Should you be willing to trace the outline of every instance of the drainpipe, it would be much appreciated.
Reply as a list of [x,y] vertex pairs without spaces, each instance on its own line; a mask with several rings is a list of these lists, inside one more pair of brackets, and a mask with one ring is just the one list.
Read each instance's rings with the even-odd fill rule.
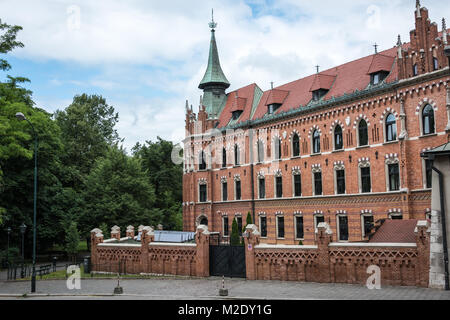
[[251,202],[252,212],[252,216],[253,224],[256,224],[255,215],[255,204],[254,185],[254,169],[253,150],[253,129],[251,125],[249,128],[249,142],[250,158],[251,178],[251,194],[252,198]]
[[443,237],[444,264],[445,280],[445,290],[449,290],[449,282],[448,261],[448,250],[447,243],[446,220],[445,209],[444,196],[444,192],[443,173],[436,168],[433,164],[435,155],[430,155],[428,159],[432,161],[432,168],[439,176],[440,201],[441,220]]

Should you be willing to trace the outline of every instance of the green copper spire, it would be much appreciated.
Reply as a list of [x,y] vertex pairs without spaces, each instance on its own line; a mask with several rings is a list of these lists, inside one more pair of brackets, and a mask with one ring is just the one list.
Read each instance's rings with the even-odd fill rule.
[[199,89],[204,89],[211,85],[217,85],[225,89],[229,87],[230,85],[221,68],[219,58],[217,46],[215,36],[215,29],[217,25],[212,16],[212,20],[209,24],[211,31],[211,36],[209,56],[207,69],[203,78],[199,85]]

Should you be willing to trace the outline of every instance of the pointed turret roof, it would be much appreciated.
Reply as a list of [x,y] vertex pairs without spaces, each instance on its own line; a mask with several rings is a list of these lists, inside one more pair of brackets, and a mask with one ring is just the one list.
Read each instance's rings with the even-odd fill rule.
[[217,25],[212,18],[212,22],[209,24],[211,29],[211,37],[209,54],[208,63],[207,69],[203,78],[199,85],[199,88],[202,89],[209,85],[216,84],[222,85],[226,90],[230,85],[221,68],[219,58],[217,46],[215,36],[215,28]]

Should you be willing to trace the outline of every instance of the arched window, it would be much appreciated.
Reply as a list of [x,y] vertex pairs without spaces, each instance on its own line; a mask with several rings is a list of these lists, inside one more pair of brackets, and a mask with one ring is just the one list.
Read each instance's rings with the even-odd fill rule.
[[423,108],[422,115],[422,121],[423,135],[431,134],[435,133],[434,111],[432,106],[428,104]]
[[313,152],[314,154],[319,153],[320,153],[320,134],[318,130],[315,130],[313,134]]
[[199,157],[199,170],[206,170],[206,166],[205,155],[203,151],[201,151]]
[[275,160],[280,160],[281,158],[281,139],[277,137],[276,137],[274,141],[274,148],[275,152],[274,157],[275,155]]
[[394,141],[397,140],[397,129],[395,116],[393,114],[389,114],[386,118],[386,142]]
[[335,150],[341,150],[343,147],[343,142],[342,129],[340,125],[337,125],[334,130],[334,142]]
[[433,70],[438,70],[439,67],[438,60],[436,57],[433,57]]
[[415,64],[413,66],[413,76],[417,76],[418,74],[418,66],[419,65]]
[[299,137],[297,133],[295,133],[293,137],[292,143],[293,157],[298,157],[300,154],[300,142]]
[[262,141],[260,140],[258,140],[257,148],[258,150],[257,149],[258,155],[258,162],[261,163],[264,161],[264,145]]
[[240,164],[239,161],[240,161],[239,154],[239,147],[236,143],[234,147],[234,152],[235,164],[236,166]]
[[368,145],[368,127],[367,123],[363,118],[359,123],[358,128],[359,146],[364,146]]
[[227,157],[226,150],[227,149],[223,148],[222,153],[222,168],[225,168],[227,164]]

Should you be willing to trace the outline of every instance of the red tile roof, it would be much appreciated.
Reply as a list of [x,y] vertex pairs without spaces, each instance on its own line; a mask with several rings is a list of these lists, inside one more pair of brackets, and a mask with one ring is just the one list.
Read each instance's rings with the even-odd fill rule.
[[[267,104],[273,102],[283,104],[275,113],[287,112],[286,111],[308,105],[312,99],[312,90],[316,88],[323,87],[330,90],[323,98],[324,101],[347,94],[350,94],[358,90],[360,91],[366,89],[370,82],[370,76],[367,71],[379,69],[387,69],[391,72],[384,82],[389,83],[398,80],[398,74],[396,58],[398,48],[394,47],[376,54],[364,57],[304,78],[288,83],[268,91],[264,92],[259,102],[253,115],[251,109],[254,102],[254,95],[256,84],[252,84],[248,86],[238,89],[238,97],[247,99],[245,105],[243,112],[237,123],[261,118],[265,116],[267,112]],[[229,93],[227,102],[219,118],[219,127],[223,127],[227,125],[231,118],[231,114],[236,91]],[[410,44],[406,43],[402,45],[404,49],[409,48]]]
[[416,243],[415,235],[414,231],[417,224],[418,220],[413,219],[407,220],[393,220],[387,219],[375,233],[369,242],[374,243],[387,243],[391,242],[398,243]]
[[283,103],[288,95],[289,95],[289,92],[284,90],[272,89],[274,90],[270,90],[268,95],[267,100],[265,104],[267,106],[273,104],[283,104]]
[[320,89],[324,89],[329,90],[332,86],[332,85],[336,78],[336,75],[328,75],[320,73],[315,76],[313,84],[310,90],[312,92]]
[[[236,104],[236,92],[238,95],[238,102],[239,108],[243,108],[243,112],[239,119],[239,122],[247,120],[250,116],[254,97],[255,87],[258,86],[255,83],[239,89],[232,92],[228,93],[227,97],[227,101],[225,106],[222,111],[219,117],[219,128],[224,127],[230,122],[232,115],[233,109]],[[243,100],[245,100],[245,104],[241,105]]]
[[245,98],[240,97],[236,97],[236,95],[235,94],[235,98],[233,102],[232,103],[231,110],[230,110],[231,112],[238,111],[243,111],[245,107],[247,99]]
[[377,54],[373,56],[373,59],[368,71],[367,74],[370,74],[382,71],[385,71],[390,72],[392,69],[393,64],[395,59],[395,57],[381,54]]

